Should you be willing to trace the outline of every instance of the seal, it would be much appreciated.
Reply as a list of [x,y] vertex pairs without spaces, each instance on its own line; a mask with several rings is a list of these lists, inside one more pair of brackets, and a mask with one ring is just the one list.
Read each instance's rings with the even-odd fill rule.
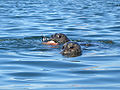
[[79,56],[83,53],[82,52],[80,45],[76,42],[72,42],[70,41],[68,42],[63,45],[61,54],[68,57],[74,57]]

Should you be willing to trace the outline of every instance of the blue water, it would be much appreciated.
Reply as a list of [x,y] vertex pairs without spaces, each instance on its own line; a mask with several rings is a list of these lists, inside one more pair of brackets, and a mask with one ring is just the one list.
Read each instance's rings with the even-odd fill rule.
[[[0,90],[81,90],[99,90],[105,90],[109,89],[114,90],[120,90],[120,56],[120,1],[118,0],[0,0]],[[67,35],[70,39],[76,41],[80,44],[83,52],[81,56],[75,57],[65,57],[60,54],[61,47],[57,46],[53,46],[45,45],[41,44],[42,36],[51,37],[49,36],[55,33],[63,33]],[[85,46],[86,43],[91,45]]]

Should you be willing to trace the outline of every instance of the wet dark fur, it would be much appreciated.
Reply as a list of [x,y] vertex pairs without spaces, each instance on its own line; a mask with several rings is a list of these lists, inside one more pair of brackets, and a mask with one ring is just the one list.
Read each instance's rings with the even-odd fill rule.
[[55,43],[63,44],[69,41],[70,41],[65,34],[60,33],[56,33],[53,35],[51,35],[51,40],[57,42]]
[[80,45],[76,42],[68,42],[64,44],[62,49],[63,49],[61,53],[63,55],[70,57],[74,57],[78,56],[82,54],[82,51]]
[[51,35],[51,40],[57,42],[55,43],[64,44],[62,50],[61,54],[69,57],[73,57],[81,55],[82,52],[81,49],[80,45],[76,42],[72,42],[68,39],[66,35],[61,33],[56,33],[53,35]]

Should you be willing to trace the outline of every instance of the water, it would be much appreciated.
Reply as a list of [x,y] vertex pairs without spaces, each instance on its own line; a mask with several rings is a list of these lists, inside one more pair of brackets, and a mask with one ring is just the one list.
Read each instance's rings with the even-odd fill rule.
[[[84,90],[95,89],[104,90],[108,89],[115,90],[120,90],[120,78],[119,80],[120,72],[120,38],[120,0],[0,0],[0,60],[0,80],[1,78],[0,86],[0,90],[62,90],[80,90],[80,89]],[[61,48],[60,46],[53,46],[45,45],[41,44],[42,40],[42,35],[49,37],[55,33],[64,33],[72,40],[78,41],[82,48],[83,52],[81,56],[68,58],[63,56],[60,54]],[[85,43],[93,44],[89,46],[82,45]]]

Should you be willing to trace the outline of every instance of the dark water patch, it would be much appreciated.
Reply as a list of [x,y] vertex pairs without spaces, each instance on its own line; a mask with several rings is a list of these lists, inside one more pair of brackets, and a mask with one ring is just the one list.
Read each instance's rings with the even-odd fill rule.
[[12,16],[4,16],[0,18],[7,18],[12,20],[13,19],[19,19],[17,20],[22,19],[45,19],[39,15],[34,16],[36,15],[32,16],[21,16],[23,15],[18,16],[14,16],[10,15]]
[[[34,39],[38,39],[39,40],[43,38],[43,36],[32,36],[28,37],[24,37],[24,39],[30,39],[30,40]],[[42,33],[41,32],[41,34],[42,34]],[[47,36],[46,35],[46,37],[47,37]]]
[[104,13],[95,13],[95,15],[102,16],[104,16]]
[[[29,57],[37,57],[35,58],[40,57],[38,58],[42,57],[40,58],[45,57],[43,58],[47,57],[45,58],[51,58],[53,56],[49,55],[42,54],[40,55],[36,55],[38,54],[33,55],[26,53],[27,54],[21,53],[16,53],[22,56]],[[48,51],[48,50],[47,49],[47,51]],[[39,52],[38,51],[38,53],[39,53]]]
[[56,19],[48,19],[48,21],[57,21],[57,22],[61,20],[65,20],[63,19],[60,18]]
[[113,31],[115,30],[119,31],[120,30],[120,26],[112,26],[114,27],[110,27],[106,28],[109,29]]
[[56,61],[15,61],[11,62],[7,62],[10,64],[14,64],[12,65],[16,64],[19,64],[31,66],[38,67],[43,67],[56,68],[62,68],[60,69],[64,68],[62,69],[66,68],[70,68],[81,67],[87,66],[88,65],[84,65],[79,63],[80,64],[74,63],[72,63],[68,62],[70,63],[66,62],[62,62],[58,61],[60,62]]
[[72,31],[80,30],[82,29],[72,28],[68,28],[65,30]]
[[52,76],[50,74],[52,73],[43,73],[31,72],[17,72],[19,73],[14,73],[8,74],[8,75],[20,77],[34,77],[41,76],[39,77],[48,76]]
[[[88,74],[86,75],[91,74],[93,75],[94,73],[95,75],[100,74],[110,74],[111,75],[113,73],[119,73],[119,70],[80,70],[82,71],[78,70],[80,71],[71,71],[72,74]],[[68,73],[68,72],[67,71],[67,73]],[[70,73],[70,72],[69,71],[69,73]]]
[[119,59],[117,58],[120,57],[119,55],[109,55],[111,56],[107,55],[109,56],[104,55],[102,56],[98,56],[90,57],[92,56],[85,57],[86,59],[84,60],[86,60],[90,61],[88,60],[93,61],[107,61],[105,62],[113,61],[114,58],[115,61]]
[[[34,37],[29,37],[24,39],[25,38],[7,38],[9,39],[5,38],[7,39],[3,38],[5,39],[0,39],[1,45],[2,46],[6,47],[4,46],[8,47],[12,47],[12,45],[15,49],[16,45],[18,47],[24,47],[22,48],[27,47],[25,48],[29,47],[27,48],[32,47],[33,44],[33,46],[36,45],[32,43],[36,43],[41,44],[39,43],[38,42],[37,40],[39,40],[40,43],[41,42],[40,39],[41,37],[34,36],[36,37],[32,36]],[[31,39],[29,38],[33,38],[32,39],[28,41],[27,39]],[[26,47],[26,45],[27,45],[27,46]]]
[[30,51],[44,51],[42,52],[48,51],[52,51],[52,49],[47,49],[43,48],[45,49],[40,48],[42,49],[37,48],[39,49],[33,49]]
[[115,24],[120,25],[120,22],[118,21],[116,21]]
[[0,50],[11,50],[5,47],[1,47]]

